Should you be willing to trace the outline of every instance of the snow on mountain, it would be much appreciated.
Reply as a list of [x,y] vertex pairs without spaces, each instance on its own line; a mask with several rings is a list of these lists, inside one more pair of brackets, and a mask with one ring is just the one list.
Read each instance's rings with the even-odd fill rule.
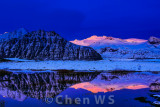
[[151,37],[149,40],[141,39],[132,38],[128,39],[123,39],[111,37],[103,36],[92,36],[88,38],[83,40],[77,40],[71,41],[71,42],[76,44],[85,46],[89,46],[93,48],[99,53],[101,54],[103,58],[129,58],[134,59],[138,58],[142,59],[153,58],[160,58],[160,54],[159,56],[160,50],[160,39],[159,39],[155,37]]
[[101,46],[112,45],[134,45],[141,44],[145,42],[147,42],[147,40],[141,39],[132,38],[128,39],[123,39],[111,37],[103,36],[98,36],[94,35],[90,37],[83,40],[77,40],[77,39],[73,41],[71,41],[72,43],[85,46],[97,47]]

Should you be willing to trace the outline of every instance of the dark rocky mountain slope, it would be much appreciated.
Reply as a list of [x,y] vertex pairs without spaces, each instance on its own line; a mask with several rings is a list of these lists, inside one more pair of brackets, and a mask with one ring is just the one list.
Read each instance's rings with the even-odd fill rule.
[[26,59],[45,60],[100,60],[102,59],[99,53],[98,53],[93,49],[89,47],[82,46],[76,45],[70,42],[69,42],[57,34],[53,31],[47,32],[42,30],[30,32],[25,31],[24,29],[20,29],[11,33],[3,34],[5,35],[0,35],[0,58],[19,58]]

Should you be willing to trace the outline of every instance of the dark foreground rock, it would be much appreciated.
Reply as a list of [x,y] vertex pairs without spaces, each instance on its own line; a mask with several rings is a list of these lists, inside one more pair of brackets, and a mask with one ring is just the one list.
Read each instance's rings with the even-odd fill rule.
[[95,50],[89,47],[87,47],[76,45],[70,42],[69,42],[54,32],[53,31],[49,32],[43,31],[42,30],[30,32],[24,31],[24,29],[22,29],[11,33],[5,34],[6,37],[3,36],[5,35],[0,35],[2,36],[0,42],[0,58],[19,58],[26,59],[45,60],[101,60],[102,58]]

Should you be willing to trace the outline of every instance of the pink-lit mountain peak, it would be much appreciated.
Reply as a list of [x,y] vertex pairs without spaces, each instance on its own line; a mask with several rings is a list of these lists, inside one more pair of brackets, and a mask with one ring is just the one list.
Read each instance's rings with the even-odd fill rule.
[[145,42],[147,42],[147,40],[134,38],[124,39],[117,38],[104,36],[98,36],[94,35],[90,37],[82,40],[77,40],[77,39],[73,41],[70,41],[73,43],[78,45],[89,46],[104,45],[111,45],[113,44],[118,45],[134,45],[141,44]]

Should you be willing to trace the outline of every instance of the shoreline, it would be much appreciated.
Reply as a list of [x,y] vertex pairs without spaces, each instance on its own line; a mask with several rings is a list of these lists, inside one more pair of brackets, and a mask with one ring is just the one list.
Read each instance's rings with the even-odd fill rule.
[[0,69],[13,70],[72,70],[77,71],[75,70],[88,71],[113,71],[117,70],[126,71],[160,71],[160,63],[159,61],[155,62],[145,61],[116,61],[101,60],[97,61],[42,61],[20,62],[1,62],[0,65]]

